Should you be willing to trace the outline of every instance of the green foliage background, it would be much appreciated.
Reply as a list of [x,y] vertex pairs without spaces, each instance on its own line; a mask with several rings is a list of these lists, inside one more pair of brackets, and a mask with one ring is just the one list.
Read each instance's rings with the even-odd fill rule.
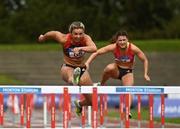
[[[58,30],[66,34],[68,29],[69,24],[73,21],[79,20],[83,22],[86,26],[86,32],[92,36],[96,40],[106,40],[110,39],[113,34],[120,29],[124,29],[128,31],[130,38],[135,39],[146,39],[169,38],[180,38],[180,0],[145,0],[127,0],[64,0],[40,0],[42,1],[34,0],[13,0],[14,4],[11,3],[10,0],[0,0],[0,33],[1,37],[0,39],[0,43],[24,43],[33,42],[37,40],[38,35],[47,31],[52,30]],[[16,4],[16,8],[12,5]]]

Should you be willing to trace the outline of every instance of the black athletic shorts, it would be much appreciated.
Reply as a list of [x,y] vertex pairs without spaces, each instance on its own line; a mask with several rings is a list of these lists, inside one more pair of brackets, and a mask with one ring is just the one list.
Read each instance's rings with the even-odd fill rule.
[[67,64],[62,64],[62,66],[70,67],[74,69],[78,67],[80,68],[81,70],[80,77],[81,79],[81,77],[86,70],[86,66],[79,67],[80,66],[75,66]]
[[121,80],[123,76],[124,76],[129,73],[132,73],[132,69],[127,69],[118,67],[119,73],[118,79],[120,79]]

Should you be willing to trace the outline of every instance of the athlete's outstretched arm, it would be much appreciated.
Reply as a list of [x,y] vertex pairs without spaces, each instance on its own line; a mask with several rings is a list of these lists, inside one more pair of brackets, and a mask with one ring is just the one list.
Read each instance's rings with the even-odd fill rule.
[[111,44],[109,45],[108,45],[99,49],[95,52],[92,54],[91,55],[87,60],[86,63],[85,63],[88,68],[89,68],[90,63],[98,56],[105,53],[112,51],[115,49],[115,44]]
[[49,39],[51,39],[55,40],[60,43],[63,43],[65,39],[64,36],[65,38],[65,34],[62,33],[58,31],[50,31],[44,34],[41,34],[38,39],[39,42],[43,42]]
[[90,53],[96,52],[97,50],[97,48],[95,44],[91,38],[90,36],[86,35],[85,34],[86,46],[80,47],[78,47],[74,48],[74,51],[75,53],[80,51],[84,51]]
[[133,48],[134,46],[134,50],[139,59],[144,63],[144,77],[146,81],[150,81],[150,77],[148,75],[148,60],[144,53],[137,47],[134,45]]

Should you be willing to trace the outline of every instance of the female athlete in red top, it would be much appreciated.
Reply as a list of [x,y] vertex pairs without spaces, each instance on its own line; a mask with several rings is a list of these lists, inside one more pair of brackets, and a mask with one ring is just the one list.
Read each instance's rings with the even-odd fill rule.
[[[86,66],[89,67],[89,64],[98,56],[102,54],[104,54],[108,52],[112,52],[114,53],[115,61],[114,63],[108,64],[105,68],[102,76],[101,85],[105,85],[106,81],[110,78],[123,80],[122,81],[122,85],[127,86],[133,86],[134,84],[133,69],[134,61],[134,56],[137,55],[137,56],[144,64],[144,77],[146,81],[150,81],[150,77],[148,75],[148,61],[144,53],[136,46],[128,41],[128,37],[127,32],[123,31],[119,31],[113,36],[112,40],[112,44],[106,46],[101,48],[96,52],[92,54],[89,58],[86,63]],[[132,96],[130,96],[130,106],[132,102]]]
[[[85,27],[83,23],[78,21],[75,21],[70,25],[68,34],[64,34],[58,31],[50,31],[44,34],[39,36],[39,42],[42,42],[46,40],[51,39],[55,40],[60,43],[61,46],[62,44],[64,56],[64,63],[61,68],[61,75],[63,79],[63,80],[69,84],[80,85],[93,85],[93,83],[87,70],[86,69],[85,63],[85,59],[84,57],[85,53],[91,53],[96,51],[97,49],[95,43],[94,43],[89,35],[85,34]],[[81,113],[81,108],[82,106],[91,105],[92,103],[91,99],[91,95],[86,95],[88,94],[84,95],[85,99],[82,101],[75,102],[76,106],[78,106],[79,107],[77,113],[79,116]]]

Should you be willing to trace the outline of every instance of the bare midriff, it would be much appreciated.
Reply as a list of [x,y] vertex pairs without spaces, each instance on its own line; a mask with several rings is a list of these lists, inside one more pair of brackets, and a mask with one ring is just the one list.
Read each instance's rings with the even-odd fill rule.
[[84,56],[79,58],[71,58],[65,55],[64,56],[64,63],[74,66],[84,66],[85,65],[84,60]]
[[115,61],[118,66],[118,67],[126,69],[133,69],[134,63],[135,62],[123,62]]

